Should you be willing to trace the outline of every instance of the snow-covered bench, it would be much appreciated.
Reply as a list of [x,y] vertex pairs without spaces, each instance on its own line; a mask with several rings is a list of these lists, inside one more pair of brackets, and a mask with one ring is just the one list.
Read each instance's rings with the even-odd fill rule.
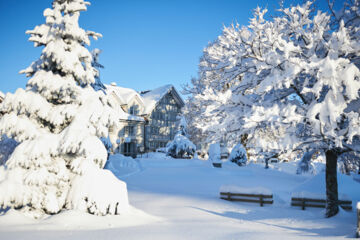
[[265,204],[273,204],[273,195],[271,191],[267,189],[259,187],[257,188],[246,188],[235,186],[231,186],[225,185],[220,188],[220,198],[225,200],[232,201],[248,202],[259,203],[261,207]]
[[[325,208],[326,206],[326,197],[324,194],[320,194],[308,193],[301,192],[299,193],[293,193],[292,195],[291,202],[291,206],[300,206],[304,211],[306,207]],[[347,196],[343,195],[339,197],[342,199],[338,201],[340,207],[341,207],[345,210],[352,210],[352,201],[347,198]]]

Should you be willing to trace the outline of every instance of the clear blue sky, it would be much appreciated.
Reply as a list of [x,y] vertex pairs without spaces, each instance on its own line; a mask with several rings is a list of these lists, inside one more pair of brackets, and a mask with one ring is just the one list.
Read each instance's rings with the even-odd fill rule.
[[[101,78],[104,83],[116,82],[120,86],[141,90],[151,89],[166,84],[173,84],[179,91],[181,85],[188,82],[192,76],[197,76],[197,65],[203,48],[220,34],[223,27],[237,21],[242,25],[247,25],[253,9],[257,6],[269,8],[271,15],[278,6],[278,0],[153,0],[90,0],[91,5],[80,17],[80,26],[86,30],[92,30],[103,34],[103,38],[92,42],[90,49],[95,47],[101,49],[100,61],[105,67],[101,73]],[[1,31],[0,44],[1,55],[0,60],[0,90],[4,92],[13,92],[19,87],[24,88],[28,80],[25,76],[18,74],[19,70],[26,68],[40,56],[41,48],[34,48],[32,43],[27,40],[26,30],[32,29],[37,25],[44,23],[43,10],[51,6],[51,0],[0,0],[0,27]],[[323,9],[327,8],[327,0],[317,0],[318,6]],[[285,5],[297,3],[303,1],[287,0]]]

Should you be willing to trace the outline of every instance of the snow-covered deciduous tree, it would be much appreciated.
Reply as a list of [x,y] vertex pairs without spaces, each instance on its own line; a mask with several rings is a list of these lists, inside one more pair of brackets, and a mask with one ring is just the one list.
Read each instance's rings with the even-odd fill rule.
[[[190,95],[184,111],[195,134],[190,134],[190,140],[202,136],[199,142],[209,144],[213,142],[217,142],[223,139],[230,145],[235,145],[241,140],[244,145],[252,141],[259,141],[260,137],[265,135],[269,138],[275,139],[277,135],[272,134],[271,129],[259,126],[257,130],[253,130],[259,135],[254,139],[254,134],[250,136],[242,132],[244,121],[244,116],[259,99],[257,95],[253,93],[252,88],[256,86],[256,80],[259,76],[264,76],[269,72],[264,67],[267,63],[260,62],[257,55],[264,47],[265,35],[261,36],[261,29],[269,29],[269,24],[262,18],[266,11],[256,8],[250,27],[241,27],[238,25],[233,25],[224,28],[223,32],[215,42],[209,44],[205,49],[199,65],[199,69],[198,78],[192,80],[192,86],[185,86],[184,93]],[[257,147],[255,152],[259,155],[267,153],[262,153],[262,149]]]
[[233,162],[239,165],[239,166],[243,166],[246,165],[247,161],[247,154],[245,149],[243,145],[242,144],[238,144],[234,146],[229,156],[229,161]]
[[345,152],[339,156],[339,162],[341,166],[340,169],[343,174],[350,174],[350,172],[357,173],[358,173],[360,165],[360,156],[359,152]]
[[[325,152],[327,165],[327,217],[333,216],[338,212],[336,166],[338,156],[344,152],[358,151],[359,147],[352,142],[360,133],[359,106],[360,74],[357,62],[360,46],[355,30],[358,17],[358,1],[346,1],[346,7],[335,29],[331,29],[331,14],[315,10],[312,2],[308,1],[303,4],[286,8],[282,7],[278,16],[269,20],[265,19],[266,9],[256,8],[248,27],[232,26],[225,28],[222,35],[205,49],[199,67],[199,75],[192,88],[188,87],[193,102],[187,106],[202,106],[195,109],[198,116],[191,118],[192,124],[206,133],[208,142],[213,142],[225,135],[227,141],[237,141],[246,136],[246,148],[258,156],[262,155],[265,159],[273,155],[280,157],[285,154],[289,156],[312,150]],[[348,20],[349,16],[355,16],[356,21]],[[188,108],[187,113],[192,112]]]
[[179,129],[173,140],[167,144],[166,149],[167,155],[168,155],[174,158],[192,158],[194,155],[196,150],[196,146],[187,138],[187,124],[185,118],[182,116],[179,123]]
[[[351,103],[359,98],[360,82],[360,70],[344,56],[351,54],[357,54],[360,47],[359,43],[350,38],[348,30],[341,21],[337,31],[330,31],[329,27],[330,15],[318,11],[312,18],[311,13],[311,1],[303,5],[282,9],[283,17],[275,18],[271,30],[282,34],[269,44],[268,51],[261,54],[263,59],[271,58],[273,64],[268,64],[268,75],[258,80],[258,85],[255,90],[264,99],[259,106],[254,106],[245,126],[249,128],[254,128],[260,120],[265,116],[273,121],[267,120],[268,125],[284,127],[286,143],[278,142],[279,149],[294,148],[302,148],[319,149],[324,150],[326,157],[327,209],[326,216],[330,217],[338,213],[338,199],[336,169],[337,157],[341,152],[356,150],[356,146],[352,145],[353,138],[360,134],[359,112],[347,110]],[[275,102],[271,99],[280,95],[286,100],[270,105],[268,101]]]
[[[1,112],[5,114],[0,121],[0,133],[14,138],[19,144],[7,162],[5,177],[0,183],[0,205],[21,208],[26,212],[38,217],[43,214],[55,214],[65,208],[70,209],[78,209],[101,215],[110,214],[120,214],[128,209],[126,184],[116,179],[111,172],[102,169],[106,163],[107,152],[99,137],[108,137],[108,129],[118,124],[119,116],[126,113],[115,110],[115,104],[101,91],[96,91],[90,86],[95,83],[97,72],[92,65],[93,59],[91,54],[85,46],[90,44],[89,36],[96,39],[102,35],[94,32],[81,29],[78,24],[80,12],[86,10],[89,3],[82,0],[53,0],[52,7],[43,11],[47,23],[37,26],[26,33],[31,35],[29,39],[36,47],[43,46],[41,57],[20,73],[24,73],[30,78],[25,89],[19,89],[13,94],[7,94],[1,106]],[[104,188],[113,190],[106,192]],[[114,188],[118,194],[113,193]],[[95,181],[97,185],[91,185]]]

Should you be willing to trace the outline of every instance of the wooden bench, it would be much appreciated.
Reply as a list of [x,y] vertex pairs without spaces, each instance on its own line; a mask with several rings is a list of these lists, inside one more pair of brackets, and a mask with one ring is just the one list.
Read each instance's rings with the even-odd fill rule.
[[260,203],[260,206],[263,206],[265,204],[273,204],[273,195],[255,194],[238,193],[224,192],[220,192],[220,198],[226,200],[230,201],[249,202]]
[[[304,198],[300,198],[294,197],[292,198],[291,199],[291,206],[298,206],[302,207],[302,210],[305,210],[306,207],[325,208],[326,206],[326,200],[324,199],[320,199]],[[350,200],[339,200],[339,205],[345,210],[352,210],[352,201]]]

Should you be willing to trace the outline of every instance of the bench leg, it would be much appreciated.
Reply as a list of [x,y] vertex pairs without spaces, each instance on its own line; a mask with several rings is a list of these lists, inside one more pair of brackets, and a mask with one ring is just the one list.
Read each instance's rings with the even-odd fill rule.
[[229,193],[227,193],[227,197],[228,201],[231,201],[231,194]]

